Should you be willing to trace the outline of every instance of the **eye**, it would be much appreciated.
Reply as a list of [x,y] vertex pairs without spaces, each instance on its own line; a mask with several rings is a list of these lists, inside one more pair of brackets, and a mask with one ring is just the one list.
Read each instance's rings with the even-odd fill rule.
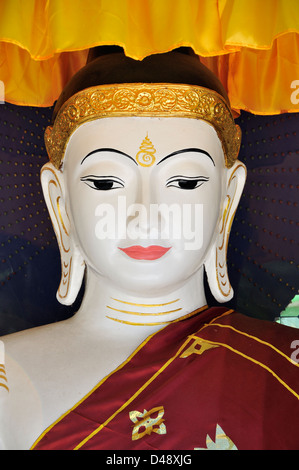
[[112,190],[124,187],[124,183],[123,180],[119,179],[120,178],[110,176],[100,177],[99,177],[91,175],[83,177],[79,179],[93,189],[101,191],[105,191]]
[[209,178],[204,176],[194,177],[181,176],[177,176],[169,179],[166,184],[166,187],[174,187],[185,190],[191,190],[195,189],[199,187],[209,180]]

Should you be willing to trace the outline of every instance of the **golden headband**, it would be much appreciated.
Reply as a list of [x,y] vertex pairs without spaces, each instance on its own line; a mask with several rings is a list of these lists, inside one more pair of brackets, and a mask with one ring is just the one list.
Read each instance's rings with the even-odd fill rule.
[[231,168],[238,156],[241,139],[241,130],[235,123],[229,106],[219,94],[209,89],[193,85],[167,84],[138,84],[129,84],[102,85],[85,89],[75,94],[64,103],[58,113],[53,126],[46,127],[45,136],[45,144],[50,160],[58,170],[61,167],[67,144],[73,132],[83,123],[101,118],[129,116],[160,117],[179,117],[201,119],[211,124],[215,129],[222,143],[226,167]]

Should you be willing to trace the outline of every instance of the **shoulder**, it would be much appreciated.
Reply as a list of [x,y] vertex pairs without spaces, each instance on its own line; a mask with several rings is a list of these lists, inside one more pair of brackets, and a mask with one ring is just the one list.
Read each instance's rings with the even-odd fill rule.
[[37,383],[37,377],[47,377],[52,369],[51,364],[55,365],[59,358],[59,353],[63,350],[65,326],[63,322],[51,324],[13,333],[0,338],[0,344],[2,349],[3,363],[7,376],[7,381],[10,392],[14,391],[14,393],[21,388],[32,387]]
[[[0,395],[0,449],[2,441],[5,449],[28,449],[38,434],[42,432],[48,422],[52,420],[53,409],[55,410],[55,399],[58,404],[62,401],[60,395],[55,394],[49,384],[55,384],[61,368],[59,363],[65,343],[64,339],[65,327],[61,321],[59,327],[56,323],[10,334],[0,338],[0,346],[2,350],[2,358],[6,374],[6,397]],[[52,403],[52,409],[48,411],[48,402]],[[26,433],[22,432],[26,428]]]
[[3,345],[5,358],[8,356],[17,357],[19,356],[24,359],[28,356],[31,356],[39,351],[45,350],[50,340],[53,344],[60,339],[66,326],[65,321],[44,325],[13,333],[0,337],[1,344]]
[[243,341],[250,342],[248,341],[257,342],[266,346],[271,345],[272,349],[280,351],[289,356],[291,355],[295,340],[299,340],[299,329],[294,328],[279,324],[273,321],[259,319],[238,313],[233,310],[230,314],[221,316],[212,323],[219,326],[220,331],[229,329],[230,331],[235,333],[235,338],[239,337]]
[[242,357],[245,361],[253,363],[275,375],[286,378],[290,376],[296,385],[298,383],[299,361],[299,330],[295,328],[290,327],[266,320],[261,320],[241,314],[231,310],[222,310],[217,311],[215,315],[205,324],[203,328],[199,329],[196,335],[208,342],[222,346],[222,348],[233,353],[233,357]]

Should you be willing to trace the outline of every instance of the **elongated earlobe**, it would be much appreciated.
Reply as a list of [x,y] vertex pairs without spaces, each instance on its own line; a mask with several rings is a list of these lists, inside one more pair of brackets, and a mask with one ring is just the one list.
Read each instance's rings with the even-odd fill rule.
[[246,178],[246,166],[237,160],[231,169],[227,170],[227,189],[217,235],[205,262],[205,268],[211,293],[218,302],[228,302],[233,296],[233,290],[229,280],[227,269],[227,249],[231,226],[233,221],[234,217],[244,186]]
[[44,196],[59,246],[61,262],[61,279],[57,294],[57,298],[59,302],[65,305],[71,305],[75,300],[81,287],[85,268],[85,264],[80,252],[70,232],[70,223],[65,204],[65,197],[62,173],[58,170],[49,162],[41,169],[41,180]]

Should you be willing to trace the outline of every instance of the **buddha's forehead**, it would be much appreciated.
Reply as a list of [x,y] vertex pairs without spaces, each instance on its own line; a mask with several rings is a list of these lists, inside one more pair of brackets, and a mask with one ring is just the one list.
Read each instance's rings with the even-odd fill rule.
[[109,149],[109,154],[113,159],[113,150],[117,150],[119,156],[130,156],[139,166],[150,166],[161,161],[165,157],[173,153],[189,149],[196,149],[197,154],[201,150],[212,157],[221,164],[224,164],[224,160],[221,142],[214,127],[205,121],[191,118],[173,117],[121,117],[101,118],[81,124],[72,135],[67,145],[65,159],[81,160],[86,156],[98,150]]

